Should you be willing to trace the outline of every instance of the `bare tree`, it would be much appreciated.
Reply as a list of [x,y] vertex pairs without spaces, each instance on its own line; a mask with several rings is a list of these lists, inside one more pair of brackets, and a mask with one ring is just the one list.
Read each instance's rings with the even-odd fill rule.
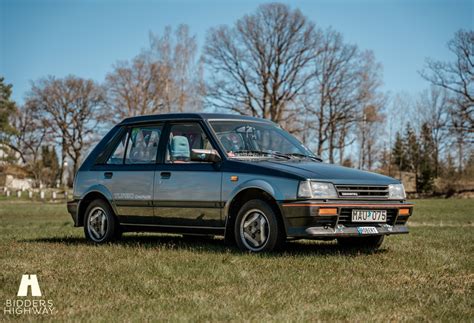
[[[315,77],[314,82],[311,83],[312,91],[307,91],[310,95],[302,102],[308,115],[307,128],[317,139],[316,148],[317,154],[321,155],[326,152],[330,162],[334,162],[339,155],[339,163],[343,164],[345,148],[350,145],[357,139],[354,132],[356,124],[363,121],[365,108],[369,106],[379,109],[383,104],[383,96],[379,92],[381,81],[380,65],[376,62],[372,53],[368,51],[362,52],[354,45],[345,43],[341,34],[329,28],[324,33],[318,46],[320,54],[314,59]],[[306,139],[312,139],[310,134]]]
[[444,62],[428,59],[426,69],[421,72],[422,76],[434,85],[444,88],[456,95],[456,102],[460,111],[458,111],[462,118],[466,120],[472,128],[474,121],[473,109],[474,105],[474,31],[459,30],[453,39],[448,42],[448,48],[456,57],[455,62]]
[[189,36],[189,28],[185,25],[180,25],[174,34],[170,27],[166,27],[163,35],[161,36],[150,33],[150,45],[132,60],[120,62],[115,65],[113,71],[106,76],[105,86],[107,90],[108,108],[113,111],[113,121],[117,121],[126,117],[148,114],[168,112],[182,112],[201,109],[203,92],[202,65],[196,58],[196,41],[195,36]]
[[434,85],[445,89],[449,92],[451,101],[453,104],[450,112],[451,116],[451,121],[450,128],[455,135],[458,149],[458,165],[461,171],[463,167],[464,149],[468,133],[474,133],[474,31],[459,30],[455,35],[453,39],[448,42],[448,48],[455,56],[455,60],[451,62],[444,62],[428,59],[425,69],[420,73],[423,77]]
[[162,68],[157,63],[151,62],[143,55],[139,55],[130,62],[119,62],[114,67],[114,71],[106,76],[107,100],[108,106],[112,112],[110,121],[116,122],[126,117],[156,113],[163,111],[165,106],[163,99],[163,93],[164,85],[162,79],[163,75],[161,72]]
[[448,129],[450,116],[449,112],[451,108],[449,96],[446,89],[434,86],[433,86],[428,90],[426,90],[421,93],[416,103],[416,112],[418,116],[419,128],[424,124],[428,125],[431,130],[432,139],[434,147],[435,176],[439,176],[440,154],[448,142],[450,133]]
[[357,95],[356,89],[358,80],[357,78],[356,61],[358,50],[356,46],[343,43],[343,36],[334,30],[329,29],[324,32],[321,42],[317,45],[321,48],[321,55],[314,58],[315,64],[316,76],[313,90],[313,94],[306,105],[306,110],[314,117],[315,122],[310,123],[310,128],[316,132],[317,144],[316,150],[318,155],[322,155],[324,150],[328,150],[329,158],[330,162],[334,162],[334,152],[336,139],[339,126],[342,126],[341,132],[346,133],[348,125],[355,119],[355,111],[356,103],[353,97]]
[[174,33],[171,27],[166,27],[163,37],[150,32],[150,48],[145,53],[152,63],[153,61],[161,67],[161,75],[165,108],[169,112],[179,112],[194,111],[202,109],[202,98],[204,94],[203,67],[202,60],[197,58],[197,44],[195,35],[191,36],[187,25],[179,25]]
[[89,143],[90,135],[95,131],[98,124],[102,119],[100,113],[104,100],[104,94],[102,88],[92,81],[73,76],[60,79],[51,76],[32,83],[32,88],[27,97],[27,105],[32,107],[41,114],[47,125],[52,130],[62,149],[60,171],[61,180],[64,169],[64,162],[67,156],[71,158],[73,163],[73,174],[76,174],[82,155],[83,151]]
[[12,137],[12,145],[19,155],[22,162],[33,176],[36,184],[41,183],[41,166],[40,162],[41,152],[41,148],[51,134],[51,130],[48,126],[48,122],[41,117],[39,112],[36,107],[28,103],[26,105],[19,108],[16,113],[13,120],[13,125],[17,131]]
[[362,112],[362,119],[358,123],[357,131],[359,146],[359,151],[358,168],[363,169],[372,170],[378,156],[378,144],[382,144],[379,140],[383,124],[384,124],[385,117],[380,110],[380,106],[374,105],[367,105]]
[[308,20],[299,10],[292,10],[286,5],[273,3],[260,6],[254,14],[247,15],[237,21],[233,27],[223,26],[211,29],[207,37],[204,52],[209,74],[208,94],[209,104],[218,109],[225,109],[241,114],[261,117],[282,124],[288,123],[296,117],[302,110],[296,110],[295,103],[304,92],[306,87],[314,76],[315,69],[310,67],[318,53],[317,45],[320,35],[314,24]]
[[358,84],[358,92],[359,116],[357,122],[357,140],[359,143],[359,157],[358,168],[372,170],[376,159],[378,147],[381,144],[380,137],[385,120],[385,116],[382,112],[386,104],[386,95],[379,90],[382,83],[381,65],[375,61],[375,58],[372,52],[367,51],[361,54],[360,82]]

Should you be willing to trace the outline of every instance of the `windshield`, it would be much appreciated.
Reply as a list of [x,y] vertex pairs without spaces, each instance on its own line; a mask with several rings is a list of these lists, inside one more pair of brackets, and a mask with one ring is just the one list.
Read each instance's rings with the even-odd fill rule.
[[257,158],[267,157],[298,158],[317,158],[310,150],[305,147],[294,137],[274,124],[263,122],[243,120],[215,120],[210,123],[218,139],[230,158],[248,157]]

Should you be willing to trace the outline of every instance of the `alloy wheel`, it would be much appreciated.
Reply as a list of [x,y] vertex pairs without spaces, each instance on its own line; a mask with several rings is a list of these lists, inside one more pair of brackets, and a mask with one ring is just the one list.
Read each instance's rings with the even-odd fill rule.
[[264,248],[268,240],[269,236],[269,223],[267,218],[265,214],[261,211],[257,209],[250,210],[244,215],[240,224],[240,237],[245,246],[250,250],[254,251],[258,251]]
[[99,241],[103,240],[107,232],[108,220],[106,212],[100,207],[94,207],[90,212],[88,219],[88,230],[90,237],[94,240],[99,242]]

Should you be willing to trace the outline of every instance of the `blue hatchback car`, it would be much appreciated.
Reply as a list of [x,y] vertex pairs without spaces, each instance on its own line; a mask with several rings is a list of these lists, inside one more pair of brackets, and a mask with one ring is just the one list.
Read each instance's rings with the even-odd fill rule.
[[176,233],[186,235],[223,235],[227,241],[235,242],[240,249],[255,252],[271,251],[281,246],[288,239],[335,239],[344,246],[378,248],[386,235],[409,233],[406,223],[413,211],[413,205],[407,202],[403,185],[396,179],[378,174],[324,163],[294,137],[270,121],[251,117],[222,114],[203,114],[192,113],[142,116],[125,119],[111,130],[87,157],[76,175],[74,183],[74,200],[68,203],[68,210],[77,226],[83,226],[86,238],[95,243],[103,243],[119,238],[124,231],[152,231]]

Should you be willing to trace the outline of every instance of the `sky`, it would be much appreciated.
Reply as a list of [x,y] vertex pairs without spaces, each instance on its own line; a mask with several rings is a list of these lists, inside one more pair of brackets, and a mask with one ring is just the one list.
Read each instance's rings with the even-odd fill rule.
[[[7,83],[13,84],[13,99],[22,104],[33,80],[49,75],[60,77],[72,74],[102,82],[115,62],[132,58],[148,45],[148,35],[150,31],[160,34],[167,25],[188,24],[192,33],[196,35],[201,48],[209,28],[221,25],[231,25],[242,16],[254,12],[258,5],[270,1],[204,0],[157,1],[145,0],[128,1],[96,0],[0,0],[0,75],[4,76]],[[454,59],[445,45],[459,28],[473,29],[474,1],[449,0],[378,0],[297,0],[293,1],[281,1],[301,10],[308,18],[322,28],[331,27],[344,35],[346,41],[357,45],[362,49],[371,49],[383,67],[384,90],[393,94],[400,93],[414,94],[428,87],[428,83],[419,76],[418,71],[422,69],[427,57],[448,61]]]

